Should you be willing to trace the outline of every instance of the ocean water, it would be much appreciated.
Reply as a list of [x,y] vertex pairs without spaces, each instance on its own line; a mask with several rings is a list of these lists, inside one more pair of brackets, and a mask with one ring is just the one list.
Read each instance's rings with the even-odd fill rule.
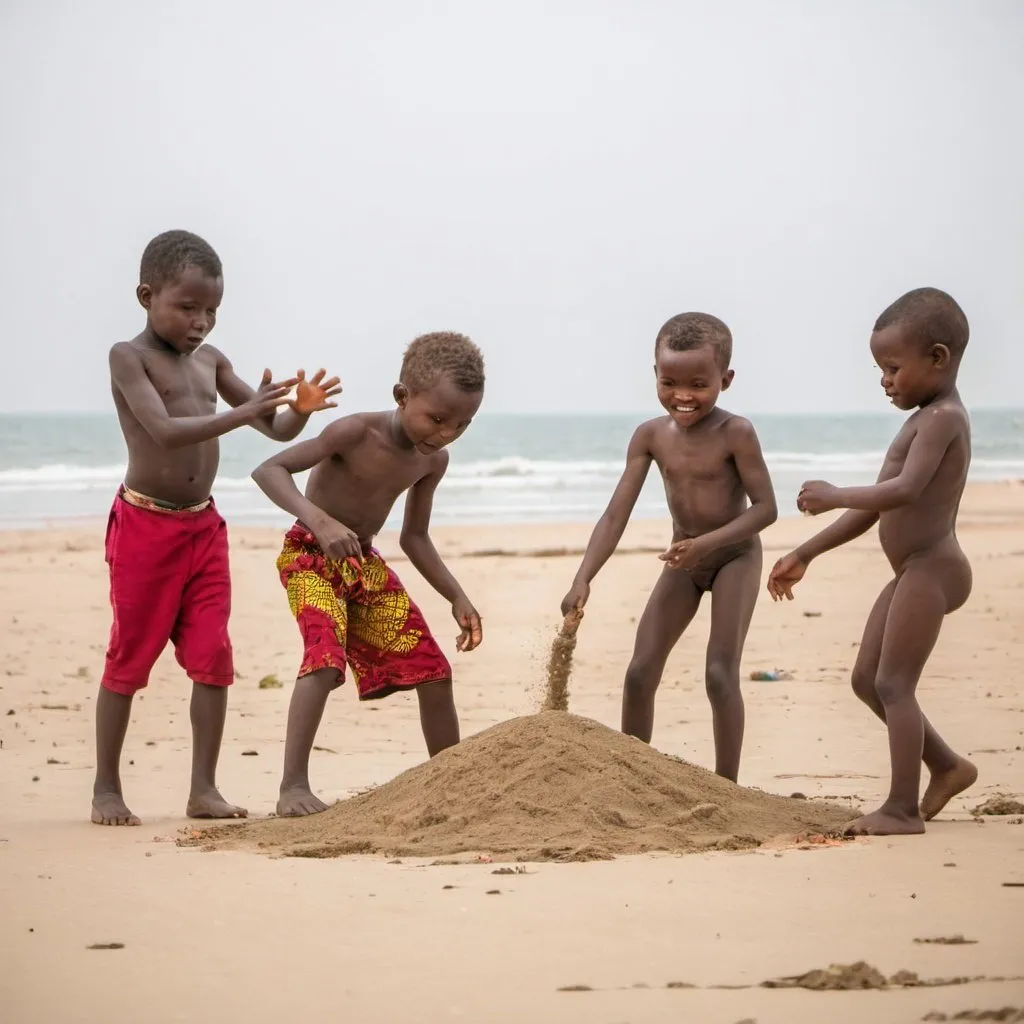
[[[452,448],[450,469],[435,498],[435,524],[591,521],[604,509],[621,471],[627,442],[643,415],[578,415],[574,416],[482,415]],[[37,414],[29,416],[0,415],[0,526],[43,526],[67,520],[105,516],[124,469],[126,452],[114,415]],[[753,416],[774,482],[782,515],[795,514],[795,495],[804,479],[827,479],[840,485],[873,482],[887,445],[901,424],[901,414],[891,411],[875,415],[813,416],[769,415]],[[269,502],[248,478],[251,470],[279,447],[253,430],[244,428],[222,439],[222,460],[215,494],[221,509],[231,523],[285,525],[289,518]],[[986,480],[1024,477],[1024,410],[972,412],[974,443],[972,479]],[[657,470],[653,467],[634,514],[640,518],[665,515],[664,495]],[[389,525],[399,525],[403,506],[397,505]]]

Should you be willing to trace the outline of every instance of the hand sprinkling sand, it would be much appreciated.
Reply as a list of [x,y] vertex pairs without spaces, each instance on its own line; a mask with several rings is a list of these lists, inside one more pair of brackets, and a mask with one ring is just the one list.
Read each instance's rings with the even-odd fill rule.
[[565,617],[561,627],[552,645],[547,668],[547,684],[546,695],[542,707],[543,711],[568,711],[568,684],[572,669],[572,658],[576,644],[576,634],[583,616],[583,609],[573,609]]

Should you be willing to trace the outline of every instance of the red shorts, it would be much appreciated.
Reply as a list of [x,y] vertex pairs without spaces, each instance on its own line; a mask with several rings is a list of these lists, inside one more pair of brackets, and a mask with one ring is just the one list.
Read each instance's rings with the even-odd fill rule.
[[193,681],[214,686],[230,686],[234,677],[232,649],[228,633],[231,597],[226,524],[212,503],[201,511],[153,511],[128,503],[119,491],[109,516],[105,549],[110,575],[110,596],[113,618],[102,685],[118,694],[131,695],[147,685],[151,669],[170,639],[175,647],[177,660]]
[[451,678],[451,667],[401,582],[376,550],[369,551],[361,564],[352,559],[339,563],[326,558],[312,533],[299,523],[289,530],[276,565],[305,644],[299,678],[328,667],[337,670],[336,686],[343,682],[346,662],[352,667],[360,700],[382,698],[396,691]]

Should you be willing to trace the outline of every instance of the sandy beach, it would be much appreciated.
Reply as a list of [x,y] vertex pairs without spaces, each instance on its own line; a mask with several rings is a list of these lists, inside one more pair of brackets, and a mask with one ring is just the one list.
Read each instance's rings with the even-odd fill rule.
[[[527,865],[525,873],[494,877],[496,865],[378,857],[298,859],[177,847],[175,839],[198,826],[183,817],[190,752],[187,683],[168,650],[136,703],[122,768],[127,799],[143,827],[102,829],[88,823],[93,764],[93,708],[109,624],[101,523],[0,535],[0,620],[4,624],[0,681],[0,1018],[11,1024],[246,1020],[654,1022],[918,1021],[930,1014],[1024,1006],[1024,969],[1024,823],[1019,815],[976,819],[969,811],[999,792],[1024,799],[1024,483],[971,485],[965,498],[958,534],[974,568],[974,591],[967,606],[948,620],[918,694],[925,711],[950,743],[978,764],[980,780],[916,838],[860,840],[822,847],[628,857],[593,863]],[[864,620],[889,571],[873,533],[814,564],[793,605],[775,606],[763,592],[747,642],[742,672],[782,668],[791,679],[744,683],[748,721],[740,783],[776,793],[848,799],[873,808],[888,788],[885,730],[853,696],[848,681]],[[539,708],[557,613],[591,526],[438,529],[435,541],[483,615],[486,635],[479,651],[457,657],[451,614],[401,557],[394,535],[379,539],[454,663],[463,737]],[[273,812],[282,757],[286,710],[301,645],[272,564],[281,542],[277,530],[233,528],[235,680],[219,774],[223,794],[260,818]],[[579,636],[569,694],[571,711],[614,727],[635,624],[660,567],[655,555],[668,537],[665,522],[638,522],[598,579]],[[425,758],[414,696],[361,705],[348,684],[331,698],[311,770],[321,796],[334,800],[383,783]],[[702,679],[709,608],[707,603],[673,655],[660,690],[653,746],[699,765],[713,764],[710,714]],[[844,992],[761,988],[762,981],[863,959],[888,976],[907,969],[924,979],[977,978],[958,985]],[[764,534],[765,567],[822,523],[789,517]],[[958,935],[961,945],[914,941]],[[269,674],[285,685],[260,689]]]

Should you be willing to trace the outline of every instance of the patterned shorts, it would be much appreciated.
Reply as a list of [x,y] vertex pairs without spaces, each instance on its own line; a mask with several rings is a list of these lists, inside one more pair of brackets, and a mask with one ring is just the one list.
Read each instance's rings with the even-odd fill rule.
[[312,532],[298,522],[288,532],[276,565],[305,644],[300,677],[328,668],[337,670],[337,686],[343,682],[346,663],[352,667],[360,700],[376,699],[426,683],[451,679],[451,667],[430,632],[422,616],[398,578],[374,548],[359,562],[353,558],[340,563],[325,557]]

